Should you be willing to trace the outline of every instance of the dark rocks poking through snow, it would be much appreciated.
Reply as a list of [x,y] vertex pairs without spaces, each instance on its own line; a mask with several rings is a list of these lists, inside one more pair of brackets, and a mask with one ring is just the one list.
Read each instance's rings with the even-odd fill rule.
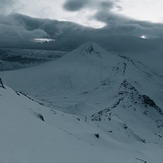
[[146,95],[140,95],[140,100],[141,98],[142,102],[145,106],[145,107],[149,106],[155,108],[159,113],[163,115],[163,113],[162,109],[158,106],[156,104],[152,99],[149,99],[151,98]]
[[[115,108],[125,106],[123,107],[127,108],[129,107],[134,109],[140,107],[144,108],[144,109],[146,110],[142,113],[146,115],[147,115],[148,111],[145,108],[152,108],[156,110],[159,114],[163,115],[163,111],[162,110],[149,96],[145,95],[141,95],[139,91],[131,84],[125,79],[125,80],[121,83],[117,93],[116,100],[112,105],[102,110],[97,113],[93,114],[91,117],[92,121],[102,121],[107,119],[109,121],[115,116],[113,112],[112,112]],[[126,98],[128,102],[129,100],[129,103],[126,103],[125,100]]]
[[37,116],[40,120],[45,121],[43,115],[39,113],[38,112]]
[[5,89],[4,85],[3,84],[1,77],[0,80],[0,87],[1,87]]
[[98,133],[96,133],[95,136],[97,138],[99,138],[100,137]]

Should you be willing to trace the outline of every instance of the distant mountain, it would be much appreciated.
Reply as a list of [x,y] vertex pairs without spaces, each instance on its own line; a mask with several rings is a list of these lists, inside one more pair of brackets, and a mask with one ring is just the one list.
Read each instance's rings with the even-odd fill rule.
[[16,69],[25,68],[38,65],[42,63],[44,63],[48,61],[54,60],[59,58],[66,54],[68,52],[62,51],[42,50],[24,49],[16,49],[4,48],[0,48],[0,71],[11,70]]
[[[149,123],[152,123],[157,133],[161,132],[162,128],[161,129],[157,126],[161,126],[163,122],[163,111],[162,107],[163,95],[163,77],[155,72],[149,69],[143,64],[125,56],[120,56],[111,54],[101,48],[96,43],[88,42],[56,61],[49,62],[35,67],[28,68],[26,69],[0,73],[6,84],[17,90],[35,97],[42,100],[46,105],[68,113],[89,117],[93,120],[99,121],[108,118],[108,122],[110,121],[112,114],[117,116],[124,123],[130,126],[129,118],[132,122],[140,127],[142,126],[135,123],[140,117],[147,120],[143,127],[148,129]],[[147,131],[142,129],[141,132],[137,131],[132,131],[145,137]],[[134,128],[132,124],[130,128]],[[155,134],[155,132],[151,131]]]
[[[162,84],[163,76],[151,70],[147,67],[141,63],[127,57],[123,56],[114,55],[109,53],[101,48],[97,44],[90,42],[83,45],[77,49],[69,53],[63,57],[55,61],[49,62],[35,67],[29,68],[23,70],[19,70],[1,73],[1,75],[4,79],[5,83],[14,88],[24,92],[31,95],[44,96],[50,96],[54,95],[65,94],[65,96],[69,94],[82,94],[88,92],[96,92],[100,90],[111,89],[116,94],[116,90],[111,88],[117,87],[121,84],[125,79],[133,84],[137,89],[154,98],[157,96],[160,100],[163,99],[163,96],[161,96]],[[157,95],[154,95],[153,92],[156,92]],[[14,79],[11,77],[14,76]]]
[[[36,114],[42,121],[44,120],[58,128],[62,130],[70,136],[85,143],[92,142],[93,138],[90,135],[94,133],[95,138],[101,140],[97,143],[91,143],[93,150],[98,148],[98,152],[94,152],[95,156],[101,150],[99,159],[103,162],[108,162],[109,155],[111,162],[146,162],[151,163],[156,161],[162,163],[163,137],[163,80],[163,76],[150,69],[140,62],[125,56],[114,55],[102,49],[96,43],[88,42],[57,60],[45,63],[41,65],[24,69],[4,72],[0,72],[0,75],[4,81],[4,83],[18,91],[16,96],[20,96],[25,98],[30,96],[30,99],[39,99],[40,102],[52,109],[36,107]],[[22,103],[23,109],[26,105],[35,110],[35,107],[30,106],[27,101],[21,102],[18,100],[12,102],[10,107],[15,103],[16,105]],[[100,161],[91,154],[85,158],[88,159],[83,162],[98,162]],[[71,141],[71,139],[67,139],[59,134],[58,140],[60,141],[60,135],[64,141]],[[72,145],[69,150],[74,153]],[[50,133],[52,131],[46,131],[43,127],[43,131]],[[52,117],[56,113],[61,115]],[[78,136],[79,129],[82,136]],[[77,151],[77,158],[81,157]],[[9,101],[7,95],[4,99]],[[86,150],[85,145],[81,150]],[[68,145],[64,143],[63,147]],[[57,130],[57,134],[61,132]],[[23,96],[24,93],[28,95]],[[65,116],[69,118],[64,119]],[[90,161],[87,160],[91,157]],[[62,124],[65,124],[63,128]],[[118,156],[123,156],[122,158]]]

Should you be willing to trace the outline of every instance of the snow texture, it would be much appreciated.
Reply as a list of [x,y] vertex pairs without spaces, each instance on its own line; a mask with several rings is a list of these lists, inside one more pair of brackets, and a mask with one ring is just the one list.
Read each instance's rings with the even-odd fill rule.
[[125,56],[114,55],[105,51],[95,43],[89,42],[59,59],[36,66],[24,69],[11,71],[1,72],[0,75],[4,83],[15,89],[13,90],[6,86],[5,89],[0,86],[0,94],[1,112],[0,116],[1,132],[0,138],[1,142],[0,157],[0,162],[15,163],[38,163],[61,163],[66,162],[77,163],[100,163],[98,162],[124,163],[128,162],[133,163],[151,163],[155,162],[159,163],[163,163],[163,112],[162,108],[163,104],[163,77],[143,64],[135,60]]

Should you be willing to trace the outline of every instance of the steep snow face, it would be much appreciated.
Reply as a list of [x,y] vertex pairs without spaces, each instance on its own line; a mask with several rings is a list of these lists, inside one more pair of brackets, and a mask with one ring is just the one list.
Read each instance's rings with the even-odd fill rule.
[[151,99],[146,95],[140,94],[140,92],[132,85],[126,80],[124,80],[120,85],[118,89],[117,94],[114,99],[114,101],[111,106],[109,106],[105,108],[97,113],[93,114],[91,117],[93,121],[97,121],[102,122],[107,125],[114,129],[111,124],[112,124],[116,123],[115,119],[120,121],[122,126],[127,130],[128,130],[134,134],[140,140],[146,142],[150,142],[157,143],[162,142],[163,134],[163,112],[161,108]]
[[[0,115],[1,133],[0,138],[1,142],[0,155],[0,162],[6,162],[11,163],[16,162],[33,163],[38,162],[43,163],[48,162],[50,163],[55,162],[59,163],[66,162],[83,162],[83,157],[85,162],[99,162],[102,157],[103,162],[107,162],[107,155],[105,149],[111,150],[109,144],[113,147],[119,144],[118,142],[109,138],[106,140],[106,134],[100,135],[102,140],[98,140],[95,136],[96,133],[99,133],[99,129],[94,125],[90,122],[86,122],[86,121],[75,116],[67,115],[63,113],[47,108],[28,98],[19,92],[16,92],[6,86],[5,85],[5,89],[0,87],[0,101],[1,105],[0,110],[1,114]],[[93,156],[96,152],[97,156]],[[135,155],[132,159],[134,160]],[[107,146],[104,144],[108,144]]]
[[[96,125],[87,119],[67,114],[45,107],[40,103],[37,102],[33,99],[19,92],[16,92],[6,86],[4,88],[0,87],[0,101],[1,105],[0,110],[0,121],[1,131],[0,138],[1,142],[0,155],[0,161],[10,163],[16,162],[19,163],[37,163],[35,162],[44,163],[46,162],[51,163],[55,162],[59,163],[68,162],[77,163],[75,162],[84,163],[82,162],[88,163],[92,162],[96,163],[103,162],[119,162],[123,163],[128,162],[137,163],[141,161],[152,163],[157,160],[157,163],[162,163],[163,159],[162,154],[162,145],[160,144],[146,143],[131,131],[127,129],[126,130],[119,119],[114,124],[114,130],[110,124],[110,130],[103,125],[99,127],[100,124]],[[127,137],[128,133],[132,136]]]

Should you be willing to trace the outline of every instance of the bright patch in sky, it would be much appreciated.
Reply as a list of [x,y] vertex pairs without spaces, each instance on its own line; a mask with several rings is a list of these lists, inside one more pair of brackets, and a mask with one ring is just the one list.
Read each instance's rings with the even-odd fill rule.
[[143,35],[141,36],[140,37],[140,38],[145,39],[147,39],[147,36]]
[[[79,24],[90,27],[97,28],[101,28],[106,26],[106,23],[97,21],[95,20],[86,20],[88,19],[85,20],[82,22],[79,21],[78,24]],[[84,23],[84,24],[83,25],[83,23]]]
[[71,21],[81,25],[88,26],[86,27],[101,28],[103,27],[107,24],[103,22],[101,22],[92,18],[97,12],[97,10],[90,10],[86,8],[87,9],[82,9],[81,11],[73,12],[67,12],[64,16],[63,14],[62,20],[65,21]]
[[44,43],[45,42],[49,42],[56,41],[54,39],[42,38],[34,38],[34,42]]

